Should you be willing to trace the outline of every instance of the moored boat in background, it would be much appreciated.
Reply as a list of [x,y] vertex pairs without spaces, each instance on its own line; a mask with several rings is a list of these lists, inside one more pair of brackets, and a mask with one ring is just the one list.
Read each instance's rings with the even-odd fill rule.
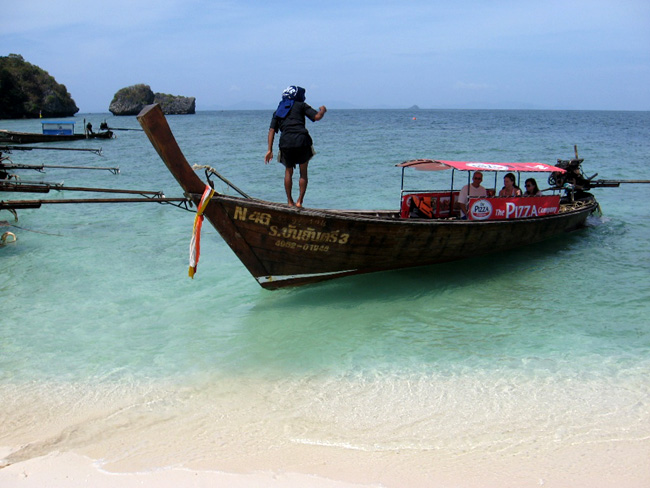
[[42,123],[42,133],[34,133],[4,130],[0,130],[0,143],[27,144],[33,143],[71,141],[87,139],[109,139],[114,137],[113,131],[109,130],[94,132],[85,128],[84,133],[74,133],[74,126],[75,122],[57,122],[47,121]]

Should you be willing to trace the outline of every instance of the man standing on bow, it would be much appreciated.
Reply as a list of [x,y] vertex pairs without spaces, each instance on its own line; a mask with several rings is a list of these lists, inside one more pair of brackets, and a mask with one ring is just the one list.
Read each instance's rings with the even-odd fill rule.
[[[318,112],[305,102],[305,89],[298,86],[290,86],[282,93],[282,99],[273,115],[268,135],[268,149],[264,159],[267,165],[273,158],[273,144],[275,135],[279,130],[280,134],[278,161],[285,165],[285,173],[284,184],[289,206],[302,207],[308,181],[308,164],[311,158],[315,153],[313,149],[313,141],[305,126],[305,116],[314,122],[322,119],[327,110],[325,106],[320,106]],[[297,164],[300,168],[299,195],[295,204],[292,196],[292,183],[293,171]]]

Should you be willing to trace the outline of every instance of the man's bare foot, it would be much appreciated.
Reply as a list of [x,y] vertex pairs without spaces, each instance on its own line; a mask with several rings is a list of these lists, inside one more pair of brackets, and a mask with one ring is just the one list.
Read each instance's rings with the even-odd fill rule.
[[302,203],[299,202],[295,204],[297,208],[302,208],[303,204],[302,206]]
[[289,201],[288,204],[288,206],[292,207],[297,205],[292,201]]

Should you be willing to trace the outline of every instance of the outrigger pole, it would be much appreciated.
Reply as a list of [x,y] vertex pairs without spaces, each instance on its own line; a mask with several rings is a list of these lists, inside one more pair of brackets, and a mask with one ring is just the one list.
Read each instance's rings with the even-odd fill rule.
[[593,180],[589,183],[591,187],[617,187],[621,184],[650,184],[650,180]]
[[116,130],[127,131],[143,131],[143,129],[133,128],[120,128],[108,127],[108,129],[112,131]]
[[168,203],[183,209],[188,210],[187,205],[191,201],[186,198],[168,198],[163,196],[161,197],[154,197],[150,198],[146,197],[138,198],[119,198],[97,199],[62,199],[40,200],[28,200],[6,201],[0,201],[0,210],[5,209],[9,210],[39,208],[45,204],[78,204],[101,203],[140,203],[151,202],[164,204]]
[[91,152],[101,156],[102,148],[72,148],[50,147],[23,146],[4,145],[0,145],[0,151],[6,151],[10,152],[14,150],[21,150],[25,151],[34,150],[48,150],[71,151]]
[[46,168],[55,168],[89,170],[105,170],[109,171],[114,174],[119,174],[120,172],[119,167],[99,167],[81,166],[59,165],[50,165],[46,164],[36,165],[31,165],[11,163],[4,163],[3,166],[7,169],[26,169],[35,170],[41,172]]
[[14,209],[39,208],[44,204],[65,204],[98,203],[139,203],[144,202],[167,203],[189,211],[188,205],[191,205],[191,201],[187,198],[167,198],[162,191],[152,191],[121,189],[63,186],[63,184],[42,184],[34,183],[28,184],[9,182],[0,182],[0,191],[26,192],[27,193],[47,193],[51,190],[62,191],[66,190],[71,191],[123,194],[140,195],[140,197],[126,198],[82,199],[25,200],[5,201],[0,201],[0,209]]
[[34,192],[47,193],[51,190],[62,191],[68,190],[69,191],[95,192],[128,194],[147,195],[154,195],[160,197],[164,197],[164,193],[160,191],[146,191],[126,189],[97,188],[89,187],[80,187],[66,186],[62,184],[52,183],[41,184],[37,183],[22,183],[18,182],[2,181],[0,184],[0,191],[12,192]]

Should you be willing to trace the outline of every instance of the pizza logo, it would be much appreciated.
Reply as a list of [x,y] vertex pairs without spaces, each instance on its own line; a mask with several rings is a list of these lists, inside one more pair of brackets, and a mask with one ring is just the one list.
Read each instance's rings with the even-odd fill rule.
[[491,204],[488,200],[484,199],[480,199],[472,203],[472,204],[469,210],[472,220],[485,220],[489,218],[492,214],[493,209]]

